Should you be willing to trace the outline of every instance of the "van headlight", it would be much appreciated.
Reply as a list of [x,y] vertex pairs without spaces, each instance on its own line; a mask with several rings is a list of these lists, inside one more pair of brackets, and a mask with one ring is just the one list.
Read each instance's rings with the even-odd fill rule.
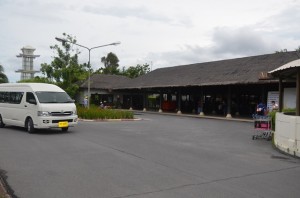
[[51,116],[51,113],[46,111],[38,111],[38,116]]

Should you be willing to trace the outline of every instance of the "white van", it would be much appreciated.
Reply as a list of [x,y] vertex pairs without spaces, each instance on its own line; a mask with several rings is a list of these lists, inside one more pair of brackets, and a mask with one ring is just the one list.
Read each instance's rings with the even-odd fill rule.
[[0,129],[6,125],[11,125],[23,127],[30,133],[34,132],[35,129],[56,128],[61,128],[62,131],[67,131],[69,127],[76,125],[78,121],[77,111],[74,102],[64,90],[55,85],[43,83],[4,83],[0,85]]

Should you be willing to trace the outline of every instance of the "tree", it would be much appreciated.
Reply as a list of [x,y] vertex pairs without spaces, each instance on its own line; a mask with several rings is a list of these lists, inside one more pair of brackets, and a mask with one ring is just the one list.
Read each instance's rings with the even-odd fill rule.
[[0,65],[0,83],[7,83],[8,82],[8,78],[7,77],[4,73],[4,69],[2,65]]
[[100,68],[98,71],[99,73],[108,74],[120,74],[120,70],[118,69],[119,65],[119,60],[117,56],[114,53],[110,52],[110,54],[109,52],[105,58],[105,56],[101,58],[101,62],[104,64],[104,68]]
[[143,75],[149,72],[150,72],[149,64],[146,63],[142,65],[138,64],[136,65],[138,66],[131,66],[126,70],[127,69],[123,68],[123,75],[124,75],[130,78],[135,78],[139,76]]
[[63,33],[64,40],[66,40],[69,42],[62,42],[60,46],[56,44],[54,46],[50,46],[51,50],[52,48],[56,54],[56,55],[50,65],[46,63],[41,64],[41,68],[42,74],[46,75],[46,78],[51,82],[58,85],[68,93],[73,98],[77,92],[79,88],[77,83],[86,79],[88,75],[88,69],[87,64],[78,64],[78,56],[80,53],[77,48],[74,51],[72,43],[76,43],[76,39],[70,35]]

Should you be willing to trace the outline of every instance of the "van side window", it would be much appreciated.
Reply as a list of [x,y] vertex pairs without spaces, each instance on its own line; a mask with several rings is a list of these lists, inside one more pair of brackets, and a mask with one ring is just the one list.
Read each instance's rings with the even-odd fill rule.
[[10,95],[10,103],[16,104],[20,104],[23,96],[23,92],[11,92]]
[[23,97],[24,92],[0,92],[0,103],[7,103],[16,104],[20,104]]
[[31,104],[36,104],[36,100],[32,92],[27,92],[26,97],[26,102],[30,103]]
[[7,101],[7,93],[9,92],[0,92],[0,103],[6,103]]

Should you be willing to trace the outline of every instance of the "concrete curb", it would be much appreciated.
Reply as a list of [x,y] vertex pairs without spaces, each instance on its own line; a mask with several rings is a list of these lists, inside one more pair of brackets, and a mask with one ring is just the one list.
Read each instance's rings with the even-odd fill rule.
[[79,119],[81,118],[77,119],[80,121],[89,122],[114,122],[129,121],[138,121],[143,120],[139,118],[129,119],[93,119],[95,120],[89,119]]
[[[174,116],[189,117],[201,119],[209,119],[222,120],[231,121],[248,122],[253,123],[253,119],[251,118],[246,119],[248,118],[229,117],[231,118],[226,117],[205,115],[186,114],[182,114],[163,112],[145,111],[134,110],[126,110],[134,113],[143,114],[152,114],[165,115]],[[139,118],[129,119],[97,119],[93,120],[89,119],[80,119],[79,117],[79,121],[92,122],[107,122],[126,121],[138,121],[143,120]],[[126,111],[125,109],[124,111]]]
[[8,193],[9,188],[6,184],[5,180],[3,179],[5,179],[5,175],[2,174],[6,173],[4,171],[0,170],[0,198],[12,198],[9,193],[9,191]]
[[174,116],[189,117],[203,119],[213,119],[220,120],[233,121],[248,122],[252,123],[253,121],[253,119],[252,118],[246,119],[248,118],[242,118],[232,117],[230,118],[218,116],[198,115],[192,114],[182,114],[184,113],[179,114],[175,113],[161,112],[146,111],[130,110],[134,112],[134,113],[147,114],[145,113],[152,114],[165,115]]

